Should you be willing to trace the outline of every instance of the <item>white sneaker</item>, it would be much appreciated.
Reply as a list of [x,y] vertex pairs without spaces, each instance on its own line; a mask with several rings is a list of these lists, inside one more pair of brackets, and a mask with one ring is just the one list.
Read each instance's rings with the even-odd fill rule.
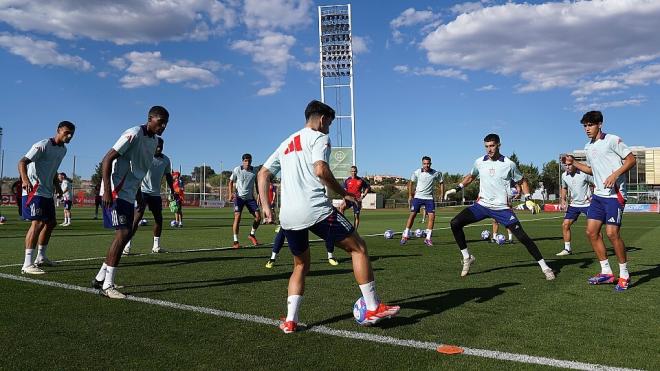
[[562,251],[556,254],[556,256],[564,256],[571,255],[572,253],[572,251],[565,249],[562,250]]
[[43,258],[41,259],[36,259],[33,265],[40,267],[45,266],[52,267],[58,264],[52,261],[47,258]]
[[116,299],[123,299],[127,296],[117,290],[116,286],[112,286],[108,288],[100,290],[100,294],[109,298]]
[[555,275],[552,269],[550,268],[546,268],[548,269],[544,269],[543,272],[545,274],[546,280],[553,280],[555,279]]
[[21,274],[26,274],[39,275],[47,273],[43,270],[37,267],[36,265],[32,264],[32,265],[25,267],[21,269]]
[[470,267],[474,262],[476,259],[474,256],[470,255],[467,259],[463,259],[463,267],[461,273],[461,277],[463,277],[467,275],[469,273]]
[[122,252],[122,255],[126,256],[131,255],[130,249],[125,247]]
[[161,247],[153,247],[152,249],[152,253],[167,253],[167,250],[166,250]]

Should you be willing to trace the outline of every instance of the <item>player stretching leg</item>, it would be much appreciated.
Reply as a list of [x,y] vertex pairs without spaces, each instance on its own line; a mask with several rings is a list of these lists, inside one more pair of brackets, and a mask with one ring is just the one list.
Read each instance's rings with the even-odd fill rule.
[[466,276],[469,272],[471,264],[476,260],[469,252],[463,228],[467,225],[477,222],[486,218],[493,218],[511,231],[538,263],[547,280],[554,280],[555,276],[553,271],[546,263],[536,245],[526,233],[511,208],[510,201],[511,196],[510,187],[510,180],[520,184],[525,195],[525,199],[529,199],[529,187],[527,181],[523,177],[514,162],[500,154],[500,137],[495,134],[489,134],[483,139],[487,155],[477,158],[470,173],[464,177],[461,183],[454,189],[447,191],[445,197],[462,189],[479,177],[480,181],[480,188],[478,202],[463,210],[451,220],[450,224],[454,237],[463,257],[463,268],[460,276]]
[[601,233],[602,224],[606,224],[606,235],[612,244],[619,263],[619,278],[615,287],[615,291],[624,291],[628,289],[630,278],[627,266],[627,256],[624,242],[620,235],[620,230],[623,212],[626,200],[626,174],[636,163],[636,158],[618,136],[602,132],[603,116],[600,111],[589,111],[582,117],[581,122],[590,141],[585,146],[587,164],[572,162],[576,168],[594,177],[594,193],[588,210],[586,234],[601,265],[601,273],[589,278],[588,282],[595,285],[615,282],[615,278],[610,267]]
[[372,325],[384,319],[397,315],[400,309],[398,306],[387,306],[380,301],[376,292],[374,277],[365,242],[345,217],[332,207],[331,201],[325,193],[325,186],[352,202],[357,201],[345,191],[337,181],[329,168],[330,144],[328,133],[335,115],[334,110],[326,104],[312,100],[305,109],[306,126],[286,139],[268,159],[259,172],[258,183],[266,222],[270,222],[272,214],[267,198],[267,191],[271,174],[281,173],[282,185],[280,217],[281,225],[294,258],[294,268],[288,284],[287,313],[286,320],[279,326],[286,334],[296,331],[299,311],[305,288],[305,278],[310,268],[309,230],[325,240],[331,239],[339,247],[345,250],[351,255],[354,274],[367,306],[367,313],[362,325]]

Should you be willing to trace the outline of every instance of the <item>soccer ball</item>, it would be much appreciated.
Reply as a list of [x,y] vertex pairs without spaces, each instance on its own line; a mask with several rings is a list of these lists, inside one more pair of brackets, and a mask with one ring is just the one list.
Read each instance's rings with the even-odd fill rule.
[[140,226],[144,226],[148,225],[148,220],[146,219],[141,219],[139,223]]
[[177,227],[178,224],[176,220],[172,220],[170,223],[170,226],[173,227]]
[[484,240],[488,240],[490,236],[490,232],[487,230],[485,230],[481,232],[481,239]]
[[495,237],[496,243],[500,245],[503,245],[506,241],[506,240],[505,236],[501,234],[497,234]]
[[355,303],[353,309],[353,314],[355,319],[358,324],[360,324],[365,320],[366,316],[367,308],[366,303],[364,299],[364,297],[360,297]]
[[0,216],[0,224],[4,224],[7,220],[5,216]]
[[389,229],[384,232],[384,238],[387,239],[392,239],[394,235],[394,232],[391,230]]
[[416,238],[421,238],[423,235],[423,231],[420,229],[416,229],[414,233]]

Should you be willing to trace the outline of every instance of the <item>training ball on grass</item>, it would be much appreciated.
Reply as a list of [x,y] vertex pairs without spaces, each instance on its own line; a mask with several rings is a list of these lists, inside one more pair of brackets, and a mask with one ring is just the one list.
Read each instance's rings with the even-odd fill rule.
[[490,236],[490,232],[487,230],[485,230],[481,232],[481,239],[484,240],[488,240]]
[[141,219],[139,223],[140,226],[144,226],[148,225],[148,220],[146,219]]
[[0,224],[4,224],[7,220],[5,216],[0,216]]
[[387,239],[392,239],[394,235],[394,232],[391,230],[389,229],[384,232],[384,238]]
[[421,238],[423,235],[423,231],[420,229],[416,229],[414,233],[416,238]]
[[172,227],[176,227],[178,224],[176,220],[172,220],[170,223],[171,228]]
[[365,320],[367,311],[366,301],[365,303],[364,297],[360,297],[355,303],[353,309],[353,314],[355,319],[357,323],[361,323]]
[[501,234],[497,234],[495,237],[496,243],[500,245],[503,245],[506,241],[506,240],[505,236]]

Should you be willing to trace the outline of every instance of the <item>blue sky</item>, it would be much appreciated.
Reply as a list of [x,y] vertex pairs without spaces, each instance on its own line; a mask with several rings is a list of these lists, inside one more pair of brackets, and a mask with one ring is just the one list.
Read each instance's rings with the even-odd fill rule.
[[[542,2],[474,1],[358,1],[352,4],[355,63],[355,95],[359,172],[409,176],[424,154],[432,156],[434,169],[464,174],[482,151],[482,137],[491,131],[501,134],[504,154],[515,152],[523,162],[540,165],[567,151],[584,147],[585,137],[578,121],[585,111],[598,108],[605,114],[605,131],[620,135],[628,145],[658,146],[660,64],[660,1],[624,0]],[[33,142],[53,135],[57,122],[68,119],[78,126],[61,170],[71,173],[75,154],[78,173],[86,179],[124,129],[145,122],[148,107],[158,104],[167,107],[172,116],[165,134],[165,153],[186,173],[205,162],[217,170],[238,166],[242,153],[251,152],[260,165],[284,138],[304,124],[303,109],[310,99],[319,99],[317,6],[336,2],[300,0],[89,1],[65,0],[54,2],[28,0],[0,2],[0,126],[4,128],[5,175],[16,176],[16,163]]]

